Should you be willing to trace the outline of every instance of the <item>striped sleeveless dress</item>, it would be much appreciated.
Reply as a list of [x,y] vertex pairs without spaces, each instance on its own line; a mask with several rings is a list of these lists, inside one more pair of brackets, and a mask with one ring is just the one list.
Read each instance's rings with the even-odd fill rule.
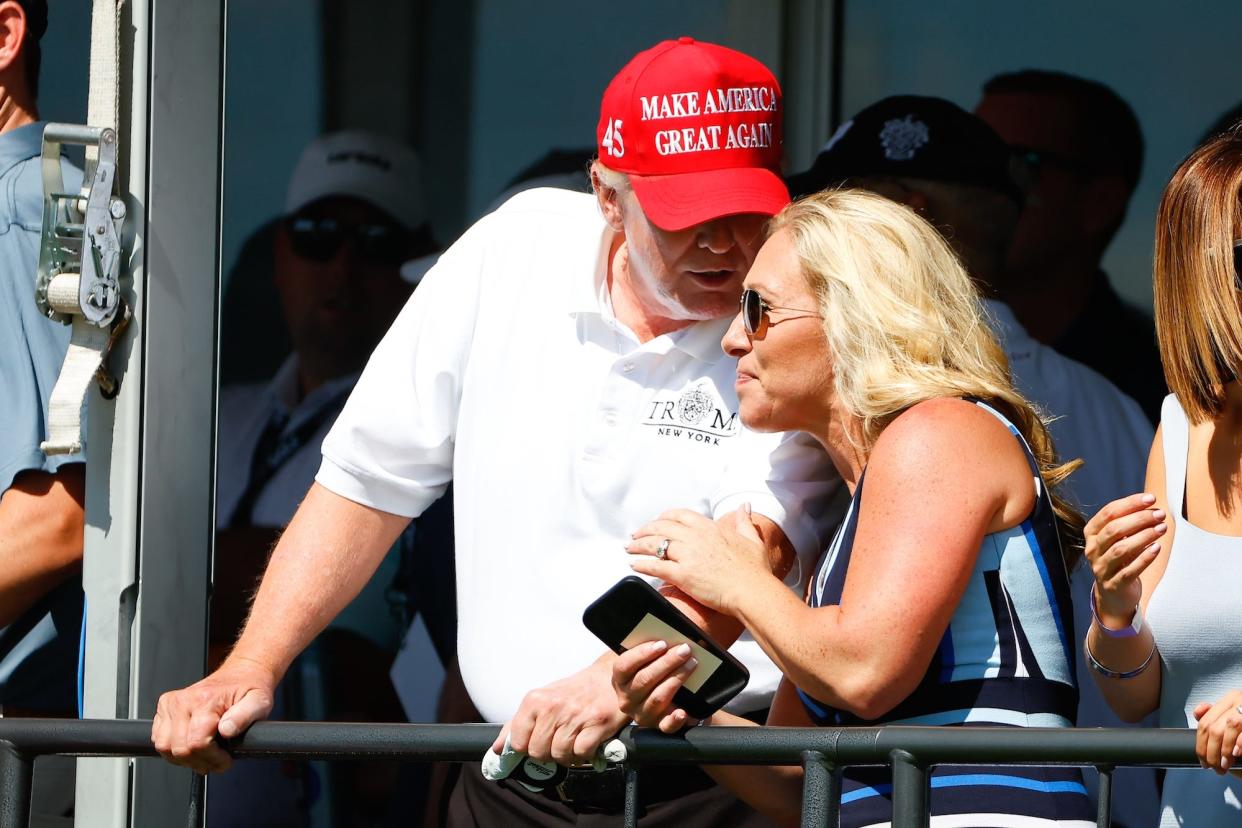
[[[970,400],[999,418],[1021,443],[1030,465],[1037,498],[1031,514],[1016,527],[987,535],[982,541],[969,584],[926,672],[914,692],[879,720],[864,720],[797,691],[812,721],[822,726],[921,725],[1035,727],[1072,727],[1077,706],[1073,619],[1068,578],[1063,565],[1052,504],[1034,458],[1017,429],[996,410],[979,401]],[[931,776],[931,825],[935,828],[990,826],[994,828],[1086,828],[1094,825],[1092,808],[1078,768],[937,766]],[[891,772],[886,768],[852,768],[844,771],[841,827],[887,826],[891,819]],[[841,527],[821,560],[810,595],[811,607],[839,604],[850,560],[864,489],[865,469]]]

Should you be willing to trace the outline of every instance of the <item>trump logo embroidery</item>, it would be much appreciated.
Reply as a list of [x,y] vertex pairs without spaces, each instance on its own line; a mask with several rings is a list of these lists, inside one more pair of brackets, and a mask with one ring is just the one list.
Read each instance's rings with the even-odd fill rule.
[[658,436],[717,446],[721,445],[721,439],[735,436],[741,430],[737,412],[730,410],[710,383],[700,382],[684,388],[676,396],[660,394],[650,402],[650,409],[643,418],[642,425],[656,427]]

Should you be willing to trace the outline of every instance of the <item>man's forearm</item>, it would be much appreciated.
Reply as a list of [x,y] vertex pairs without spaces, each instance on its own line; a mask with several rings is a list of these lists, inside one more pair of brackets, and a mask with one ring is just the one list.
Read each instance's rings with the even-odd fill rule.
[[299,652],[361,591],[410,519],[357,504],[314,484],[275,548],[244,629],[229,659],[243,659],[261,665],[279,680]]
[[76,463],[64,466],[55,474],[32,470],[20,474],[0,499],[0,627],[7,626],[81,567],[84,523],[84,464]]

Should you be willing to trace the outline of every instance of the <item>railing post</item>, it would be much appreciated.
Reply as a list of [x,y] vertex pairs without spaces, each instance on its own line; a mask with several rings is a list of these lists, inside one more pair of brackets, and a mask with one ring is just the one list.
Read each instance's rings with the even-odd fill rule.
[[0,745],[0,828],[27,828],[29,823],[30,805],[32,790],[32,773],[34,758],[21,753],[10,744]]
[[1113,776],[1113,767],[1109,765],[1096,766],[1098,774],[1097,805],[1097,828],[1111,828],[1111,792]]
[[892,766],[893,790],[893,815],[892,824],[893,828],[926,828],[929,824],[929,776],[928,769],[918,763],[914,756],[903,750],[893,750],[889,755]]
[[191,787],[189,804],[187,810],[187,828],[202,828],[205,824],[205,798],[206,776],[196,773],[191,777]]
[[626,778],[624,808],[624,828],[637,828],[639,805],[638,799],[639,787],[639,778],[638,767],[629,764],[626,768]]
[[839,828],[840,820],[841,782],[840,772],[819,751],[804,751],[802,755],[804,774],[802,805],[801,828]]

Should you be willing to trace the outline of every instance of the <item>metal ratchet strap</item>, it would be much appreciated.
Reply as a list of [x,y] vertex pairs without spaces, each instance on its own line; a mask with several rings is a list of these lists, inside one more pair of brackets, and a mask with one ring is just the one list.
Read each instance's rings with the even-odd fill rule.
[[[116,281],[102,282],[104,274],[115,273],[115,265],[103,257],[120,254],[111,221],[93,221],[83,226],[82,273],[59,272],[46,285],[46,304],[49,309],[71,320],[71,340],[61,371],[50,398],[48,439],[40,446],[47,455],[81,453],[82,413],[87,391],[97,378],[107,396],[116,393],[116,383],[104,365],[106,355],[125,327],[129,312],[120,296]],[[93,0],[88,107],[88,124],[107,128],[100,141],[86,144],[86,170],[81,191],[85,200],[94,189],[98,190],[96,201],[111,196],[116,154],[116,130],[119,119],[119,57],[120,15],[124,0]],[[45,151],[44,164],[45,189],[51,173],[48,164],[56,164],[54,175],[60,177],[59,152],[50,160]],[[92,235],[107,236],[109,245],[102,248],[92,241]],[[106,171],[99,163],[101,152],[113,160]]]

